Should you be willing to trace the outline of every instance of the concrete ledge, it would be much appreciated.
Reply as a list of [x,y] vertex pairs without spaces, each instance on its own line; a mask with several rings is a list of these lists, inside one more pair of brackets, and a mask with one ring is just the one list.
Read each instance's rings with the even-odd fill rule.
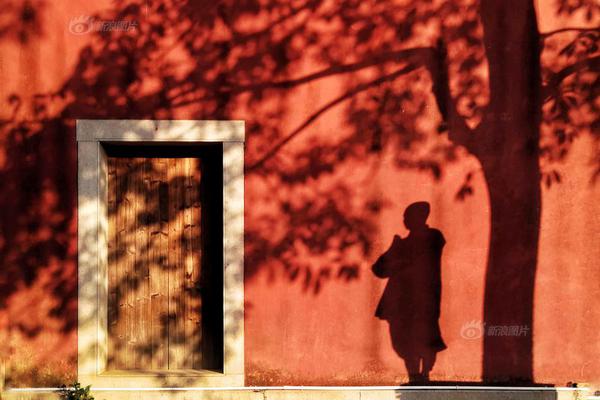
[[[92,389],[92,393],[96,400],[138,400],[147,399],[156,400],[179,399],[221,400],[305,400],[321,399],[328,400],[478,400],[482,399],[499,400],[585,400],[590,393],[587,388],[537,388],[471,387],[244,387],[242,388],[142,388],[137,389],[109,388]],[[58,400],[59,396],[55,388],[25,389],[9,389],[2,393],[1,399],[20,400]]]
[[149,141],[156,142],[168,142],[172,141],[183,142],[241,142],[245,141],[244,121],[238,120],[228,120],[224,121],[218,120],[89,120],[79,119],[77,123],[77,142],[88,141],[96,142],[100,141],[137,142]]

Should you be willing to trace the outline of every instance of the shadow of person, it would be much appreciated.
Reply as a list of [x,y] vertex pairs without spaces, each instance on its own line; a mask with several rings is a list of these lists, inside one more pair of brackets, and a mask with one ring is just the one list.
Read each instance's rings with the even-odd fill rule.
[[410,232],[406,238],[395,235],[390,248],[378,258],[372,267],[373,273],[380,278],[388,278],[388,282],[375,312],[376,317],[388,321],[391,339],[394,350],[404,361],[411,383],[429,381],[429,374],[434,365],[437,353],[447,347],[442,339],[439,324],[441,292],[441,256],[445,240],[440,231],[429,227],[426,222],[431,206],[426,202],[417,202],[408,206],[404,213],[404,224]]

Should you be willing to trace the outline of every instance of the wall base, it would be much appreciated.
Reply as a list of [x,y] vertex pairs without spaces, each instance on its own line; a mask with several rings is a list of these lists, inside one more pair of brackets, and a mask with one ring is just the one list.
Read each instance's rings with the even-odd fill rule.
[[[241,388],[188,388],[146,389],[94,388],[92,393],[96,400],[142,400],[153,399],[157,400],[178,399],[211,400],[312,400],[318,399],[329,400],[477,400],[481,399],[490,400],[586,400],[590,393],[588,388],[538,388],[467,387],[280,387],[245,387]],[[25,389],[8,389],[2,393],[1,400],[57,400],[60,398],[55,388],[37,389]]]

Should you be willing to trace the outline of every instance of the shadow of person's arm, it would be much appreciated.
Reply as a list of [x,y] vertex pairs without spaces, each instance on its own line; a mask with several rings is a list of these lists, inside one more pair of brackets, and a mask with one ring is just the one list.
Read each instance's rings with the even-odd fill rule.
[[394,261],[396,250],[400,244],[402,240],[401,236],[395,235],[392,243],[388,249],[382,254],[372,266],[372,270],[375,276],[379,278],[388,278],[394,273],[393,269]]

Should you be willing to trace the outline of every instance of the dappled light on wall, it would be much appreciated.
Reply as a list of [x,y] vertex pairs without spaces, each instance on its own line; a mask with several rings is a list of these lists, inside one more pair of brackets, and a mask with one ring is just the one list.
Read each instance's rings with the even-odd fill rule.
[[[435,381],[535,383],[558,381],[583,360],[583,353],[596,356],[597,323],[592,321],[571,339],[586,351],[569,355],[559,367],[550,362],[565,331],[555,335],[556,309],[575,314],[585,308],[576,298],[593,299],[586,285],[597,273],[592,267],[599,250],[579,244],[598,228],[593,216],[600,168],[598,124],[598,9],[589,2],[553,1],[536,10],[533,1],[321,1],[114,1],[94,6],[75,3],[72,10],[45,2],[9,0],[0,15],[1,84],[0,139],[0,180],[4,193],[0,199],[1,312],[11,338],[11,359],[22,360],[26,349],[50,342],[75,374],[77,310],[77,214],[88,216],[84,197],[77,207],[75,119],[245,120],[247,137],[243,154],[237,148],[224,148],[223,159],[244,157],[244,170],[224,179],[240,180],[234,190],[244,187],[244,214],[234,203],[227,218],[245,243],[226,251],[243,257],[246,291],[244,315],[225,315],[226,336],[243,317],[246,324],[246,384],[398,384],[410,380],[385,324],[373,315],[386,285],[369,271],[395,235],[408,236],[402,221],[403,212],[412,202],[425,201],[431,205],[430,225],[442,231],[447,242],[441,256],[439,325],[447,349],[440,352],[428,379]],[[522,327],[526,335],[489,334],[465,338],[460,329],[483,327]],[[39,297],[38,315],[22,322],[23,296]],[[574,242],[566,251],[553,244],[566,237]],[[592,366],[580,376],[600,377],[599,369]],[[576,198],[582,214],[561,200]],[[20,378],[22,385],[42,385],[39,380]],[[48,66],[53,61],[69,64],[56,71]],[[564,264],[580,266],[581,273],[562,269]],[[569,290],[560,304],[557,292]],[[551,21],[558,29],[541,29]],[[574,320],[566,324],[579,332]],[[140,132],[126,132],[134,140]],[[561,278],[572,280],[562,288]]]

